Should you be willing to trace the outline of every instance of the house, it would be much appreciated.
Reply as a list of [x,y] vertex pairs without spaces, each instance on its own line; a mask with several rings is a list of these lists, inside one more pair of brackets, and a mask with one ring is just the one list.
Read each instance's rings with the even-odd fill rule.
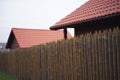
[[[9,36],[6,46],[6,48],[8,48],[12,50],[13,49],[20,48],[31,47],[31,46],[43,44],[48,43],[50,42],[59,40],[64,39],[63,35],[63,31],[62,30],[58,31],[45,30],[39,29],[30,29],[16,28],[12,28],[12,29]],[[67,35],[69,39],[70,38],[72,37],[70,33]]]
[[5,48],[6,44],[7,43],[0,43],[0,51],[3,52],[1,51],[6,51],[8,49]]
[[64,29],[64,36],[66,36],[67,32],[67,28],[74,28],[75,32],[75,36],[80,36],[82,34],[89,32],[94,33],[94,32],[99,30],[104,31],[102,30],[110,28],[113,29],[115,27],[120,27],[120,0],[90,0],[84,4],[68,15],[64,18],[60,20],[60,21],[56,23],[52,26],[49,28],[52,30]]

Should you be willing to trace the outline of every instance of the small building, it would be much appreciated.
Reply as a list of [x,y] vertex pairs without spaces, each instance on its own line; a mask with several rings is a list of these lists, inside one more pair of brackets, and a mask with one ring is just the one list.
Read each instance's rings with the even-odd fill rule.
[[7,43],[0,43],[0,51],[3,52],[1,51],[6,51],[8,49],[5,48],[6,44]]
[[[48,43],[50,42],[59,40],[64,39],[63,34],[64,34],[62,30],[58,31],[45,30],[39,29],[30,29],[16,28],[12,28],[12,29],[9,36],[6,46],[6,48],[8,48],[12,50],[12,49],[21,48],[31,47],[31,46],[43,44]],[[71,38],[72,37],[70,33],[67,34],[68,38]]]
[[96,31],[100,30],[102,31],[109,28],[113,29],[115,27],[120,27],[120,0],[90,0],[84,4],[68,15],[52,26],[49,28],[52,30],[64,29],[64,36],[65,36],[67,32],[67,28],[74,28],[75,32],[75,36],[80,36],[82,34],[89,32],[94,33]]

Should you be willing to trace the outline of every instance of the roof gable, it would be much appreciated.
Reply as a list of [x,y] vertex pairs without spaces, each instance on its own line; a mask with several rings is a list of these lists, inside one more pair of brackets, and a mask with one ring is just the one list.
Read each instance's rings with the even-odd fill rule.
[[71,26],[69,25],[74,24],[84,21],[95,18],[98,18],[103,16],[112,15],[118,13],[120,13],[120,0],[90,0],[83,5],[78,8],[70,14],[66,16],[66,17],[62,19],[54,25],[49,28],[52,29],[56,29],[63,28],[63,26]]
[[[63,31],[59,30],[61,31],[52,31],[48,30],[36,29],[27,29],[17,28],[13,28],[10,34],[7,44],[6,48],[7,47],[8,48],[7,46],[9,46],[11,41],[12,41],[12,38],[16,38],[17,41],[20,47],[20,48],[29,47],[33,46],[34,45],[44,44],[52,41],[56,41],[59,40],[64,39],[63,35]],[[71,33],[68,33],[68,38],[69,38],[73,37],[69,34]]]

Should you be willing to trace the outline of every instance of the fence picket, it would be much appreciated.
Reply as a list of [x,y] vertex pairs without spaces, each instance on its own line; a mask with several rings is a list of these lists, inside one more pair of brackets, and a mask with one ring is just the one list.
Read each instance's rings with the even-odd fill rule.
[[120,79],[120,29],[118,28],[114,30],[115,32],[116,39],[115,37],[116,40],[115,41],[116,48],[117,50],[116,49],[117,53],[117,74],[118,78],[116,79]]

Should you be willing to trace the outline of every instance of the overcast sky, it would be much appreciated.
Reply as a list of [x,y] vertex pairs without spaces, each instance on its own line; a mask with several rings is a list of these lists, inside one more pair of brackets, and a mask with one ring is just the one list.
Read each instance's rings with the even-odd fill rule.
[[[7,42],[11,28],[24,28],[47,29],[58,21],[63,18],[70,13],[83,4],[89,0],[0,0],[0,42]],[[71,30],[70,31],[73,35],[73,30]]]

